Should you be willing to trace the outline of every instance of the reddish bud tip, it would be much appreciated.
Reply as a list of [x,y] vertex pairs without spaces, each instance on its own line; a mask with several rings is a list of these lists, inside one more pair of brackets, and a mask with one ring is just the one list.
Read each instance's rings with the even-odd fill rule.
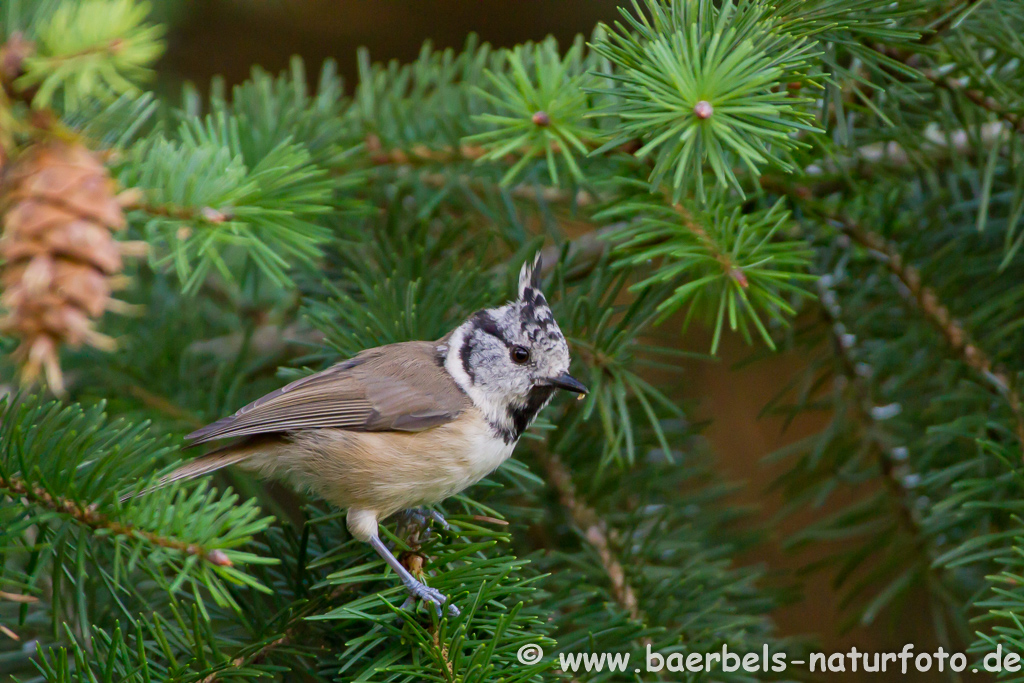
[[547,127],[551,123],[550,116],[546,112],[542,111],[536,111],[532,116],[532,122],[536,125],[542,127]]
[[207,560],[216,565],[229,567],[234,565],[233,564],[226,554],[222,550],[216,549],[207,553]]
[[228,215],[221,211],[210,207],[203,207],[200,212],[201,216],[207,221],[211,223],[218,224],[222,223],[228,220]]
[[729,276],[740,285],[740,287],[745,289],[749,287],[749,282],[744,272],[738,267],[732,267],[729,272]]
[[696,116],[701,119],[707,119],[711,117],[714,112],[714,108],[710,102],[703,100],[696,102],[693,111]]

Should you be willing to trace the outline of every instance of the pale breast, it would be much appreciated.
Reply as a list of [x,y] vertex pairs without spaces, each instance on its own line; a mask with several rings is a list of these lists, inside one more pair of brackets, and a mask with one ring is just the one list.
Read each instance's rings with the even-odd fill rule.
[[492,429],[477,410],[469,409],[452,422],[419,432],[362,432],[334,429],[309,430],[296,435],[273,454],[252,463],[269,474],[288,472],[293,483],[306,488],[341,507],[354,507],[376,510],[381,518],[402,509],[441,501],[475,483],[492,472],[511,455],[516,443],[505,443]]

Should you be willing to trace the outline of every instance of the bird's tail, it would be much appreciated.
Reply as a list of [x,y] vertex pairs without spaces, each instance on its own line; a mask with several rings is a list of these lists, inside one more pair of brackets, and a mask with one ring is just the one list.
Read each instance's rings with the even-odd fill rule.
[[241,463],[257,453],[258,449],[241,445],[233,445],[212,452],[192,460],[159,479],[157,483],[137,493],[133,492],[122,496],[121,501],[123,502],[133,497],[147,494],[165,487],[175,482],[195,478],[211,473],[224,467]]

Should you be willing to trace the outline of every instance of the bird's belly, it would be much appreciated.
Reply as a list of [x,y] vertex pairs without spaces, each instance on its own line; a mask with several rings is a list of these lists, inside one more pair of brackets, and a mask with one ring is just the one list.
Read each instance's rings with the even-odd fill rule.
[[485,419],[463,415],[462,419],[421,432],[358,432],[328,429],[312,430],[297,435],[278,452],[275,470],[296,473],[292,477],[295,483],[309,489],[340,507],[375,510],[381,518],[402,509],[441,501],[475,483],[490,473],[511,455],[515,445],[495,436]]

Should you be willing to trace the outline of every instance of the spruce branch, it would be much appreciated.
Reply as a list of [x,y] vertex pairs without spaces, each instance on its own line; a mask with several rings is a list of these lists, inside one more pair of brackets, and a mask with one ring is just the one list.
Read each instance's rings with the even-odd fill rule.
[[20,603],[30,604],[33,603],[38,602],[38,598],[29,595],[8,593],[9,592],[0,591],[0,600],[5,600]]
[[368,133],[364,141],[364,148],[370,161],[376,165],[412,165],[428,163],[449,164],[460,161],[473,161],[483,158],[487,153],[487,149],[479,145],[461,144],[457,146],[451,146],[431,147],[425,144],[416,144],[406,148],[385,148],[378,135],[374,133]]
[[[203,485],[189,492],[173,486],[120,503],[126,484],[150,468],[152,459],[167,451],[147,436],[147,426],[119,421],[107,424],[101,404],[88,409],[25,398],[0,400],[0,488],[17,502],[18,524],[0,524],[0,546],[19,562],[29,555],[34,566],[52,567],[55,577],[63,577],[68,563],[76,567],[64,579],[74,586],[87,565],[102,567],[104,575],[128,580],[142,572],[168,594],[174,594],[183,583],[192,589],[201,610],[207,613],[200,590],[206,590],[218,607],[238,606],[228,586],[247,586],[257,591],[267,589],[243,569],[277,561],[245,551],[242,547],[267,528],[273,520],[261,515],[253,500],[241,502],[231,492],[220,496]],[[135,483],[135,493],[156,483],[152,474]],[[25,535],[30,524],[40,529],[33,539]],[[35,575],[22,584],[32,586],[40,579]]]
[[597,218],[612,217],[628,219],[611,237],[615,242],[613,257],[617,267],[638,267],[651,261],[658,265],[651,274],[630,287],[635,292],[657,285],[671,286],[671,290],[658,305],[659,322],[682,308],[688,309],[684,328],[696,313],[705,318],[714,328],[710,352],[715,353],[727,320],[730,329],[739,331],[749,342],[755,332],[771,349],[775,344],[761,316],[782,327],[795,312],[794,301],[809,294],[802,283],[814,278],[806,272],[811,254],[808,245],[799,239],[784,239],[783,227],[789,224],[789,215],[780,200],[766,210],[747,212],[724,192],[710,193],[704,206],[693,206],[678,201],[665,206],[658,197],[641,195],[624,201],[599,214]]
[[995,367],[986,352],[974,342],[967,331],[950,313],[948,308],[939,298],[935,290],[925,284],[916,268],[906,262],[896,245],[869,229],[843,216],[832,216],[830,220],[854,241],[867,248],[868,252],[887,267],[906,288],[908,293],[924,316],[938,329],[959,359],[974,370],[996,389],[997,393],[1005,399],[1015,420],[1015,431],[1018,442],[1024,450],[1024,407],[1015,385],[1005,370]]
[[963,80],[925,70],[924,75],[930,82],[939,87],[950,92],[963,94],[970,102],[992,113],[1007,123],[1015,131],[1024,133],[1024,116],[1007,109],[994,98],[976,88],[972,88]]
[[504,67],[501,71],[484,71],[495,92],[479,89],[478,94],[502,113],[489,112],[477,115],[476,120],[489,128],[485,131],[465,138],[465,142],[482,144],[487,151],[480,161],[502,158],[515,149],[521,157],[508,169],[501,180],[502,184],[510,184],[534,158],[544,158],[552,185],[559,185],[559,167],[569,172],[576,183],[584,180],[577,156],[585,156],[600,143],[601,132],[585,120],[592,104],[585,90],[594,77],[585,70],[582,40],[578,40],[564,55],[559,55],[555,41],[548,40],[538,44],[518,47],[508,53]]
[[191,543],[138,528],[129,523],[117,521],[104,514],[99,513],[95,506],[84,506],[80,503],[65,497],[55,496],[41,486],[31,486],[18,477],[6,477],[0,474],[0,489],[15,497],[20,497],[29,503],[37,505],[47,510],[65,515],[93,531],[100,531],[107,535],[143,540],[155,546],[177,551],[221,567],[230,567],[234,564],[223,550],[216,548],[209,549],[199,544]]
[[693,213],[681,204],[677,202],[671,205],[673,210],[677,213],[682,223],[696,238],[698,242],[712,257],[721,267],[723,274],[732,280],[740,287],[744,289],[749,288],[749,281],[744,273],[741,265],[736,262],[733,254],[728,253],[721,249],[709,235],[702,225],[695,220]]
[[[306,69],[298,56],[291,58],[289,69],[276,77],[257,67],[253,68],[250,79],[234,87],[228,97],[222,82],[214,81],[208,107],[216,116],[240,122],[234,133],[246,159],[250,164],[269,155],[276,147],[287,142],[298,144],[308,153],[312,162],[319,167],[335,169],[346,167],[355,149],[346,117],[348,102],[344,94],[344,87],[333,59],[324,60],[314,93],[309,91]],[[336,178],[340,186],[359,183],[360,175],[350,170],[345,178]],[[189,104],[188,115],[198,115],[202,105],[196,96]]]
[[791,173],[795,168],[786,155],[805,145],[793,134],[820,132],[808,107],[812,100],[790,91],[789,83],[815,85],[817,76],[810,72],[815,43],[789,33],[781,23],[761,4],[729,1],[690,0],[674,3],[648,0],[635,4],[635,14],[622,10],[626,25],[617,22],[592,48],[616,67],[613,72],[602,74],[609,82],[608,88],[598,92],[609,96],[609,104],[600,112],[618,122],[613,135],[595,154],[638,138],[644,142],[634,155],[654,160],[649,179],[652,192],[664,184],[670,186],[672,202],[678,202],[685,192],[694,190],[701,199],[705,198],[704,166],[709,165],[718,183],[743,191],[733,166],[737,164],[755,176],[769,164]]
[[832,283],[837,274],[826,274],[817,280],[821,314],[828,328],[833,353],[846,384],[851,390],[854,421],[862,426],[861,433],[884,478],[887,489],[898,507],[900,520],[912,538],[916,539],[916,547],[923,550],[927,543],[922,530],[919,516],[915,508],[912,493],[903,483],[911,472],[905,455],[900,454],[880,421],[875,418],[875,405],[863,370],[858,367],[854,336],[847,331],[842,319],[842,309]]
[[[561,203],[573,205],[578,208],[585,208],[597,203],[601,200],[592,193],[582,189],[574,190],[551,186],[522,183],[504,189],[513,198],[547,204]],[[460,185],[470,191],[481,193],[492,189],[495,184],[466,174],[462,174],[454,177],[440,173],[418,173],[418,180],[427,186],[437,188],[446,188],[454,184]]]
[[218,680],[223,680],[232,669],[238,669],[249,665],[260,664],[275,650],[280,647],[286,645],[291,641],[292,636],[288,632],[272,640],[261,646],[255,651],[245,656],[234,657],[225,668],[214,672],[201,679],[200,683],[213,683]]
[[[605,201],[604,197],[582,188],[566,188],[555,185],[545,185],[533,182],[524,182],[513,184],[495,182],[480,174],[443,172],[428,169],[456,165],[460,162],[482,160],[487,154],[487,148],[466,143],[455,146],[430,147],[421,144],[413,145],[407,149],[396,148],[384,149],[376,136],[371,134],[367,138],[365,146],[370,162],[376,166],[398,166],[398,173],[404,176],[404,169],[412,169],[415,173],[415,179],[430,187],[446,188],[456,184],[478,193],[497,187],[517,199],[551,204],[555,203],[570,204],[581,209]],[[528,149],[510,151],[498,160],[488,156],[488,159],[514,165],[527,154]],[[559,154],[561,149],[557,143],[552,143],[549,148],[552,153]],[[625,147],[614,151],[619,152],[627,151]]]
[[144,193],[140,193],[124,204],[123,208],[127,211],[140,211],[151,215],[169,218],[187,222],[200,220],[215,225],[223,223],[232,219],[230,210],[222,210],[207,206],[198,207],[186,206],[180,206],[169,203],[150,203],[145,200]]
[[622,564],[616,556],[606,522],[578,495],[570,472],[556,453],[545,451],[537,454],[547,475],[547,479],[558,494],[560,503],[567,511],[583,537],[596,551],[611,585],[613,595],[618,603],[630,616],[634,621],[642,622],[644,617],[634,590],[629,582]]
[[554,443],[560,452],[569,435],[593,416],[597,416],[604,438],[600,445],[602,464],[634,465],[641,456],[638,419],[644,420],[670,459],[672,454],[656,410],[663,409],[678,419],[682,417],[682,410],[664,392],[640,376],[634,367],[638,357],[673,353],[667,349],[640,346],[638,339],[658,316],[658,307],[667,293],[666,287],[656,285],[643,288],[625,306],[617,299],[629,283],[629,272],[615,267],[610,259],[604,257],[594,265],[581,264],[588,274],[581,279],[575,272],[570,250],[566,247],[553,281],[562,288],[556,308],[572,352],[584,360],[586,384],[590,389],[582,412],[576,412]]
[[921,46],[927,46],[944,37],[949,30],[960,23],[974,8],[986,0],[956,0],[951,3],[952,7],[946,11],[935,21],[928,26],[928,30],[922,34],[918,42]]
[[136,91],[137,83],[152,74],[149,68],[163,50],[159,39],[163,32],[162,26],[144,23],[149,11],[149,4],[128,0],[85,0],[79,3],[62,3],[37,29],[37,51],[23,58],[23,73],[14,84],[20,89],[37,89],[32,98],[33,107],[44,108],[50,106],[60,92],[62,108],[72,111],[79,109],[91,99],[112,100],[121,94]]
[[[784,392],[798,390],[797,402],[786,410],[791,418],[801,410],[829,409],[830,421],[817,435],[780,450],[779,454],[797,451],[802,456],[775,481],[793,507],[803,503],[823,514],[822,503],[840,487],[859,487],[878,480],[882,487],[872,487],[859,499],[807,525],[789,539],[789,547],[811,546],[826,541],[842,541],[843,546],[810,567],[836,564],[833,582],[844,589],[843,606],[849,606],[860,597],[864,600],[847,623],[870,623],[885,607],[897,604],[908,592],[922,586],[942,587],[948,578],[940,564],[933,510],[923,505],[920,484],[924,468],[916,465],[926,457],[928,446],[901,432],[902,425],[889,423],[896,415],[913,409],[906,402],[878,405],[874,396],[897,378],[886,376],[885,353],[878,354],[879,338],[861,338],[860,322],[845,306],[855,309],[859,289],[852,285],[860,279],[848,272],[849,237],[841,234],[833,239],[840,255],[836,268],[822,274],[817,281],[820,305],[818,310],[826,335],[828,355],[809,364],[807,380],[792,382]],[[804,329],[810,347],[819,348],[821,326],[815,324]],[[819,396],[832,381],[832,400]],[[929,591],[929,596],[942,603],[947,597]],[[844,301],[839,294],[840,285],[850,299]]]
[[143,140],[130,151],[121,173],[122,184],[146,192],[132,216],[144,223],[146,236],[154,248],[152,259],[155,265],[173,267],[187,292],[195,292],[213,271],[232,283],[238,281],[243,266],[253,264],[275,284],[291,287],[291,268],[314,261],[331,233],[320,221],[334,207],[333,192],[339,182],[313,163],[307,148],[286,140],[270,149],[264,156],[253,156],[261,150],[248,146],[239,133],[240,120],[223,113],[181,127],[178,141],[158,135]]

